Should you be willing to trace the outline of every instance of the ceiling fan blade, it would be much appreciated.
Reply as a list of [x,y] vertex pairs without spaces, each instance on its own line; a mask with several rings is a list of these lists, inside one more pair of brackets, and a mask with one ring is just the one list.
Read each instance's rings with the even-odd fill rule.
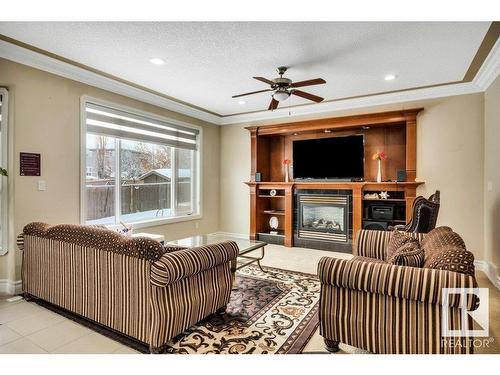
[[296,82],[291,84],[290,87],[301,87],[315,85],[321,84],[325,84],[326,82],[325,80],[321,78],[316,78],[318,79],[313,79],[304,81]]
[[279,103],[279,101],[278,101],[273,98],[272,99],[268,108],[268,110],[273,110],[277,108]]
[[274,82],[265,78],[261,77],[252,77],[255,79],[270,85],[273,85],[274,83]]
[[246,93],[232,96],[232,98],[235,98],[243,96],[250,95],[254,94],[259,93],[270,91],[272,91],[272,89],[264,89],[266,90],[262,90]]
[[294,90],[290,93],[293,95],[299,96],[306,99],[313,101],[318,103],[324,100],[324,98],[318,96],[305,92],[298,90]]

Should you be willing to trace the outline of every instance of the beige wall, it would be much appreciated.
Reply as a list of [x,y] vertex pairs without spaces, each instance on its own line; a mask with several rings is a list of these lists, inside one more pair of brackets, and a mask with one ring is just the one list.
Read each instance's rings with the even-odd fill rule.
[[[14,184],[14,220],[13,225],[14,233],[19,233],[25,224],[32,221],[43,221],[51,223],[79,223],[80,155],[80,96],[86,95],[198,125],[203,127],[203,219],[144,229],[150,232],[164,233],[169,240],[199,233],[217,232],[219,225],[219,152],[220,128],[214,125],[80,83],[9,61],[0,59],[0,86],[8,87],[10,103],[9,107],[10,127],[14,137],[14,169],[10,174]],[[41,152],[42,162],[42,177],[19,177],[19,152]],[[20,280],[20,266],[21,258],[18,250],[11,248],[7,255],[0,257],[0,279]],[[41,179],[47,181],[47,192],[38,192],[36,182]]]
[[[423,195],[429,195],[437,189],[441,190],[442,202],[438,225],[449,225],[463,236],[469,249],[474,252],[477,259],[483,259],[483,207],[482,203],[483,187],[483,94],[474,94],[429,101],[425,101],[339,112],[323,116],[328,117],[418,107],[422,106],[426,109],[419,115],[417,125],[418,130],[417,155],[417,177],[426,183],[418,192]],[[224,125],[221,132],[221,231],[240,233],[248,233],[249,225],[249,196],[248,187],[242,183],[249,179],[250,163],[250,139],[248,131],[244,127],[250,124]],[[258,125],[266,125],[261,121]]]
[[485,93],[485,115],[484,174],[484,239],[485,259],[493,265],[493,270],[500,279],[500,144],[500,75]]

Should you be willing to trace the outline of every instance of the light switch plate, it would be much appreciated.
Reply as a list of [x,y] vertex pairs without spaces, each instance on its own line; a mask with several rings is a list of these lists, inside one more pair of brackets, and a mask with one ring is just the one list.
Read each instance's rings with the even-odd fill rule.
[[37,184],[38,186],[38,191],[46,191],[47,187],[46,181],[42,180],[39,180]]

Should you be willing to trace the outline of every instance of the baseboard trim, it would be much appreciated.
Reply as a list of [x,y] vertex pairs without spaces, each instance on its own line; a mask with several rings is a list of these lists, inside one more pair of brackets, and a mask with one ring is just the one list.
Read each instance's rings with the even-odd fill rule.
[[499,275],[497,266],[496,266],[490,262],[482,260],[475,260],[474,263],[476,269],[481,271],[485,273],[488,278],[495,287],[500,290],[500,277]]
[[238,238],[245,239],[249,239],[249,235],[248,234],[238,233],[226,232],[221,231],[217,232],[214,232],[209,235],[225,236]]
[[0,293],[11,295],[15,295],[21,293],[22,291],[22,280],[14,281],[6,279],[0,279]]

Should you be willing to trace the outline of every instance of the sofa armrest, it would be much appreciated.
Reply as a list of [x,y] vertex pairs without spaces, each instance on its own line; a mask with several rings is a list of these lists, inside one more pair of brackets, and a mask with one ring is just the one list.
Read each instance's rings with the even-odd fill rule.
[[367,230],[359,230],[356,235],[353,247],[353,255],[374,258],[382,260],[385,260],[387,247],[392,234],[393,233],[389,231]]
[[[330,285],[336,287],[384,295],[427,303],[442,304],[442,288],[459,288],[472,289],[478,287],[474,277],[461,273],[434,269],[409,267],[380,263],[352,261],[327,257],[323,257],[320,261],[318,267],[318,275],[322,284]],[[461,294],[451,294],[449,300],[449,305],[455,307],[461,307]],[[467,310],[475,310],[478,306],[478,299],[474,297],[467,297]]]
[[164,287],[175,282],[194,275],[227,262],[234,263],[239,251],[237,244],[233,241],[227,241],[216,244],[180,250],[164,254],[160,259],[151,265],[151,283],[159,287]]

